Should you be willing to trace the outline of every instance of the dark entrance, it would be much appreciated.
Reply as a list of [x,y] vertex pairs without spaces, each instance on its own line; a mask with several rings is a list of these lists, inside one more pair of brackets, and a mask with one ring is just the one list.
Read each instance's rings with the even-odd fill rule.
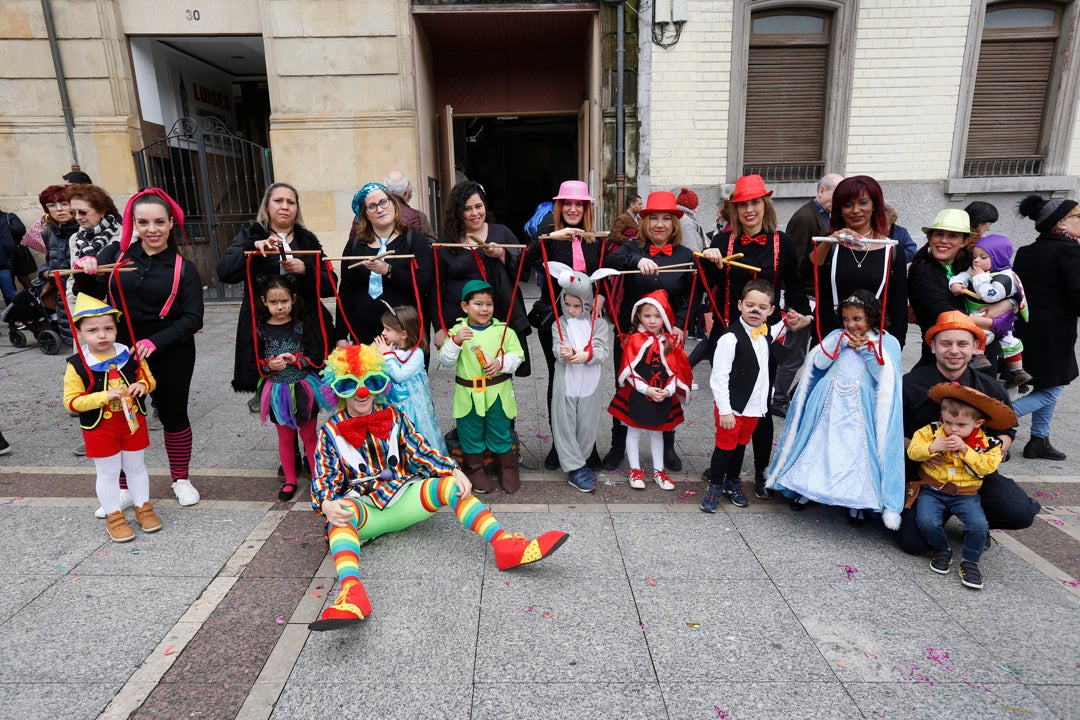
[[577,117],[573,115],[546,116],[476,117],[454,118],[454,147],[457,166],[470,179],[481,183],[488,191],[490,207],[498,223],[506,225],[520,238],[524,239],[523,226],[533,214],[538,204],[553,198],[562,180],[578,178],[578,132]]
[[208,302],[233,302],[241,300],[241,286],[226,286],[217,282],[214,271],[217,261],[239,230],[255,219],[265,188],[273,182],[269,149],[244,139],[209,116],[197,120],[183,117],[173,125],[167,136],[133,153],[137,170],[140,188],[159,187],[173,197],[185,212],[185,229],[191,252],[189,256],[197,265],[204,285],[204,299]]

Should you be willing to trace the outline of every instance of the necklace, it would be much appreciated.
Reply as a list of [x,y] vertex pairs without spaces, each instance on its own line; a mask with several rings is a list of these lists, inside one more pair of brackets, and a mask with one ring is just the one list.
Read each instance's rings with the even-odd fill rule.
[[861,260],[856,256],[855,251],[849,247],[849,251],[858,269],[861,269],[869,254],[870,250],[868,249],[863,252]]

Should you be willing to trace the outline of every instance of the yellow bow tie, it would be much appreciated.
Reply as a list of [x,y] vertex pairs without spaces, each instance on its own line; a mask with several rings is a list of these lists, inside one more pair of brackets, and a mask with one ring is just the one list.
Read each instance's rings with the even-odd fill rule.
[[751,334],[752,340],[756,340],[758,337],[765,336],[767,337],[768,332],[768,328],[767,324],[763,324],[763,325],[757,328],[751,328]]

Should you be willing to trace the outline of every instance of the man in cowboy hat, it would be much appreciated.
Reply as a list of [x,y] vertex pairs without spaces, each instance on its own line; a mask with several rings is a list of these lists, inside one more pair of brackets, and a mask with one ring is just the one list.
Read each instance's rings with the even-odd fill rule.
[[[968,366],[974,350],[985,343],[985,335],[964,312],[949,311],[941,314],[935,324],[926,331],[925,339],[934,357],[934,363],[915,368],[904,376],[902,396],[905,439],[910,440],[918,429],[940,418],[940,407],[928,394],[931,387],[943,382],[954,383],[972,388],[1011,407],[1007,393],[999,382],[991,376],[971,370]],[[1026,495],[1013,480],[995,472],[985,475],[979,496],[990,529],[1021,529],[1030,527],[1042,507]],[[912,554],[922,554],[931,549],[918,527],[914,510],[908,507],[901,514],[901,525],[897,533],[897,540],[901,549]],[[1001,428],[988,423],[985,431],[1001,440],[1001,451],[1006,457],[1015,435],[1015,426]],[[907,466],[907,482],[918,482],[919,464],[909,460]]]

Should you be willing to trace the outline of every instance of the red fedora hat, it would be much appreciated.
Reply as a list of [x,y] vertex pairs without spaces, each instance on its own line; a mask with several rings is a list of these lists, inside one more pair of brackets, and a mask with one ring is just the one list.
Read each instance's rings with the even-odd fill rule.
[[763,178],[759,175],[755,174],[741,177],[736,180],[734,191],[729,202],[737,203],[759,198],[771,196],[774,193],[766,188]]
[[683,211],[677,207],[676,198],[672,192],[664,191],[657,191],[649,194],[645,208],[640,211],[640,215],[644,216],[652,214],[671,214],[681,218],[683,215]]

